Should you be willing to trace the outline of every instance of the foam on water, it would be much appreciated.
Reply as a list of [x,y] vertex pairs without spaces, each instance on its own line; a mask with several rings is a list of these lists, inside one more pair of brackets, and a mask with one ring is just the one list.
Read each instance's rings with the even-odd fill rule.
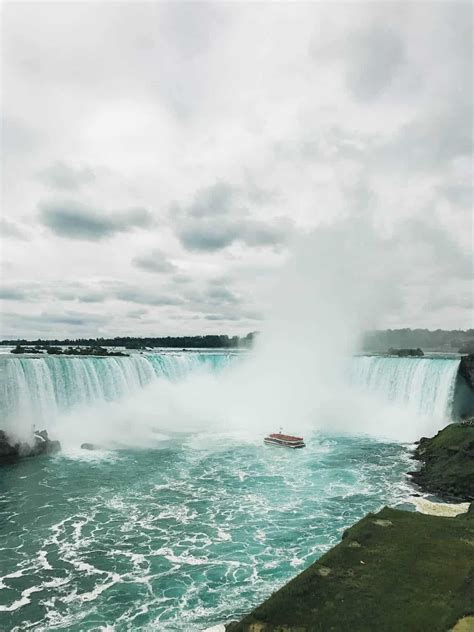
[[69,455],[27,461],[3,468],[0,485],[2,518],[0,562],[2,584],[0,626],[18,632],[30,625],[39,630],[64,627],[77,631],[115,624],[116,631],[148,627],[165,631],[193,631],[241,615],[338,541],[343,530],[363,515],[386,504],[400,502],[408,493],[404,477],[409,455],[404,446],[365,439],[313,435],[305,451],[284,451],[224,438],[212,449],[194,448],[192,441],[171,442],[165,450],[121,451],[116,459],[71,459]]
[[[387,431],[390,416],[384,406],[393,406],[394,436],[404,436],[400,429],[403,413],[419,424],[410,433],[420,437],[420,419],[427,419],[431,427],[449,419],[459,360],[443,359],[354,358],[349,365],[344,393],[336,392],[325,409],[316,397],[312,429],[304,433],[308,448],[300,451],[275,450],[262,445],[261,427],[254,422],[262,410],[251,411],[255,399],[245,397],[245,374],[228,367],[244,365],[229,354],[171,353],[132,356],[128,358],[0,358],[0,382],[5,388],[2,414],[14,424],[48,421],[48,428],[76,439],[55,457],[33,459],[2,467],[0,482],[0,630],[104,629],[127,630],[144,628],[193,632],[220,621],[241,616],[336,543],[347,526],[383,505],[403,502],[411,493],[404,472],[413,467],[407,445],[335,433],[340,430],[369,431],[368,420]],[[130,434],[147,449],[81,451],[79,442],[112,437],[125,447]],[[356,411],[350,385],[368,400],[368,408]],[[326,434],[314,430],[325,426]],[[231,388],[235,377],[239,388]]]

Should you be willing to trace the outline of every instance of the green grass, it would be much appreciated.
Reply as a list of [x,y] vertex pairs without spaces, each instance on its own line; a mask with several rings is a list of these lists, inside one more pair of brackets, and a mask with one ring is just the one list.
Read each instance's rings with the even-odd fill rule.
[[233,632],[263,631],[386,632],[446,632],[463,616],[474,613],[474,513],[448,518],[384,508],[377,514],[369,514],[347,531],[342,542],[273,595],[239,623],[228,628]]

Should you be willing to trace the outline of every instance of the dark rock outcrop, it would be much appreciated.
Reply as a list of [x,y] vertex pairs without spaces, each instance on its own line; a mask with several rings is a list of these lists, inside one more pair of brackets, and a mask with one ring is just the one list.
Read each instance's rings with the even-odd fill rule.
[[45,353],[51,355],[96,356],[100,357],[119,356],[129,356],[129,354],[121,351],[113,350],[109,350],[101,346],[73,347],[69,346],[66,350],[61,348],[63,347],[47,345],[37,345],[34,347],[26,347],[19,344],[10,352],[13,354],[41,354]]
[[49,439],[48,434],[46,430],[39,431],[35,431],[32,444],[20,442],[16,441],[8,436],[3,430],[0,430],[0,463],[14,460],[25,457],[29,457],[58,452],[61,448],[60,442]]
[[88,443],[87,442],[80,445],[81,449],[87,450],[91,451],[99,449],[99,446],[94,445],[96,444]]
[[459,375],[461,375],[469,386],[474,390],[474,354],[469,354],[471,355],[463,356],[461,359],[459,367]]
[[451,424],[439,432],[432,438],[421,438],[414,453],[414,458],[423,463],[419,471],[409,472],[414,482],[424,490],[438,495],[447,500],[474,501],[474,420],[469,420],[462,423]]

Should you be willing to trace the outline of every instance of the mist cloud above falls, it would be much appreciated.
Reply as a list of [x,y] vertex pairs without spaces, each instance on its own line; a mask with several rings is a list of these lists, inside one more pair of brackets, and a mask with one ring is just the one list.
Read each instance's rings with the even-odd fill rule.
[[385,428],[379,423],[381,408],[370,407],[370,401],[348,389],[346,373],[349,358],[357,349],[363,331],[373,323],[374,314],[381,318],[399,297],[401,281],[393,239],[379,239],[371,221],[364,218],[322,228],[293,243],[293,252],[278,281],[266,297],[267,311],[266,324],[254,350],[220,373],[196,373],[177,383],[159,380],[139,392],[121,401],[67,416],[59,421],[55,430],[64,441],[94,441],[111,445],[147,445],[156,443],[157,433],[178,432],[230,434],[247,437],[252,440],[281,426],[289,432],[307,433],[319,428],[344,430],[352,433],[369,432],[396,436],[395,415],[389,415],[390,424]]

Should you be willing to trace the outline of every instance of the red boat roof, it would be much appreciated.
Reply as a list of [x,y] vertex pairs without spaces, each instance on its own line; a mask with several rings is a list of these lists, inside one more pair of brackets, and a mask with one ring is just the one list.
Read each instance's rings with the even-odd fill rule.
[[279,433],[273,433],[269,435],[272,438],[278,439],[286,441],[303,441],[303,438]]

